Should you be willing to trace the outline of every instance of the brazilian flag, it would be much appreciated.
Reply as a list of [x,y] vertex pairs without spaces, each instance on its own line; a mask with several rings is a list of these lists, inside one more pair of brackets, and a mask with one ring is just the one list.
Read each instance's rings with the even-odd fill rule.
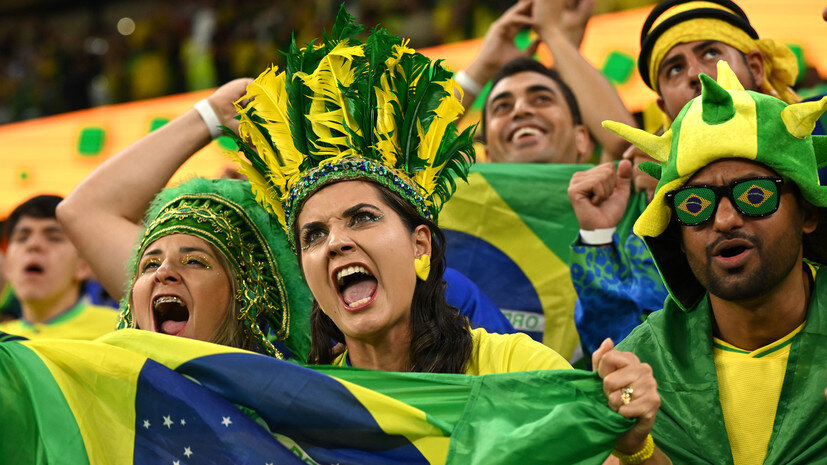
[[120,330],[94,341],[46,340],[30,341],[0,333],[0,463],[17,464],[322,464],[466,464],[517,463],[602,464],[619,436],[633,424],[608,408],[601,381],[594,373],[576,370],[552,370],[482,376],[410,373],[389,373],[334,367],[309,368],[253,353],[207,343],[137,330]]
[[549,346],[565,357],[571,357],[578,345],[579,340],[574,323],[574,310],[576,295],[569,273],[570,244],[578,234],[579,227],[566,192],[571,177],[575,172],[594,167],[589,165],[488,163],[474,166],[466,184],[459,182],[456,194],[445,206],[438,221],[447,236],[447,264],[469,277],[505,314],[516,329]]

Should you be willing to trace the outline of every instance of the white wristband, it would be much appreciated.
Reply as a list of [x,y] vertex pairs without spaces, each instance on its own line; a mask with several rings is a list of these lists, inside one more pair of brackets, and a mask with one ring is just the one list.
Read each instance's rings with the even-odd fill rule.
[[475,95],[480,95],[483,89],[483,85],[478,83],[463,70],[462,70],[455,74],[454,79],[465,92]]
[[580,230],[580,240],[583,245],[602,245],[611,244],[613,241],[613,235],[617,228],[613,227],[611,228],[593,230]]
[[215,111],[206,99],[202,99],[194,105],[195,110],[198,112],[209,131],[212,138],[214,139],[222,135],[221,129],[219,127],[221,123]]

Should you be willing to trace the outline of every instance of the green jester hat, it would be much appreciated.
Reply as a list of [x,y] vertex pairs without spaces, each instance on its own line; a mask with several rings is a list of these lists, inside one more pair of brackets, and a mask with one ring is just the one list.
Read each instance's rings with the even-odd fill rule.
[[665,198],[667,193],[681,187],[699,170],[716,161],[724,159],[744,159],[765,165],[787,180],[796,184],[807,201],[819,208],[819,224],[816,230],[804,236],[804,258],[819,263],[827,263],[827,186],[819,185],[818,168],[827,164],[827,136],[811,136],[817,119],[827,110],[827,97],[817,101],[789,105],[774,97],[744,89],[726,62],[718,61],[718,82],[701,73],[702,93],[684,107],[667,132],[660,137],[614,121],[604,121],[603,126],[632,143],[661,163],[643,162],[639,168],[659,180],[654,198],[635,223],[634,233],[643,238],[650,250],[671,296],[685,310],[695,305],[705,294],[705,290],[695,278],[680,247],[677,227]]

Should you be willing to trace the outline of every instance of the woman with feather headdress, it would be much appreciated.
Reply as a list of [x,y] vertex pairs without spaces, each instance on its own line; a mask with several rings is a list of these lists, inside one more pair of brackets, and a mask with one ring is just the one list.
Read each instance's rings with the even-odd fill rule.
[[[439,211],[455,190],[455,177],[465,178],[474,159],[471,127],[459,134],[454,123],[463,110],[451,71],[407,47],[407,43],[377,27],[363,44],[354,37],[362,30],[342,8],[330,35],[301,49],[294,42],[287,54],[284,73],[272,67],[257,77],[237,104],[240,116],[238,160],[241,172],[250,178],[257,200],[280,220],[315,299],[311,317],[312,344],[310,362],[386,371],[485,374],[546,369],[571,369],[559,354],[523,334],[499,335],[472,328],[458,310],[446,303],[444,289],[444,236],[435,222]],[[660,402],[653,377],[633,354],[614,351],[609,340],[594,355],[611,407],[629,418],[639,418],[636,426],[618,441],[618,450],[632,455],[645,451],[647,463],[665,463],[659,454],[652,455],[650,432]],[[332,353],[330,340],[346,345],[345,352],[337,356]]]

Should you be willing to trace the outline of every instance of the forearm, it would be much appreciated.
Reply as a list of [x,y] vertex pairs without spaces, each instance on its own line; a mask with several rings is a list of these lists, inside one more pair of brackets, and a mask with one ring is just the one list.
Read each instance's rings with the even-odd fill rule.
[[467,115],[469,110],[480,93],[475,87],[482,88],[491,80],[498,69],[498,64],[489,62],[480,54],[463,70],[467,79],[471,80],[475,86],[466,85],[465,80],[457,80],[463,90],[462,104]]
[[66,233],[92,268],[99,280],[114,298],[119,299],[124,293],[123,287],[127,277],[124,266],[129,260],[134,242],[140,229],[141,219],[150,201],[164,187],[175,172],[189,157],[210,141],[209,131],[200,116],[193,108],[186,113],[134,143],[104,162],[76,187],[73,191],[59,206],[57,215]]
[[653,455],[647,460],[641,463],[644,465],[671,465],[672,461],[667,457],[665,453],[656,446]]
[[133,223],[139,223],[148,204],[157,192],[163,189],[177,169],[191,156],[210,141],[209,131],[198,113],[193,108],[184,114],[132,144],[103,163],[78,185],[67,198],[62,208],[88,214],[98,214],[126,219]]
[[554,56],[554,68],[570,88],[576,97],[584,123],[595,138],[610,155],[605,161],[620,159],[623,152],[628,146],[628,142],[604,129],[601,124],[603,120],[613,120],[635,127],[636,123],[613,86],[598,69],[593,66],[581,55],[579,51],[561,31],[550,27],[541,32],[541,38]]
[[604,339],[609,338],[619,341],[626,337],[640,322],[642,313],[630,290],[632,284],[626,265],[621,261],[619,253],[614,243],[609,247],[582,246],[574,243],[570,256],[572,281],[578,297],[575,308],[575,324],[582,342],[590,352],[595,351]]

